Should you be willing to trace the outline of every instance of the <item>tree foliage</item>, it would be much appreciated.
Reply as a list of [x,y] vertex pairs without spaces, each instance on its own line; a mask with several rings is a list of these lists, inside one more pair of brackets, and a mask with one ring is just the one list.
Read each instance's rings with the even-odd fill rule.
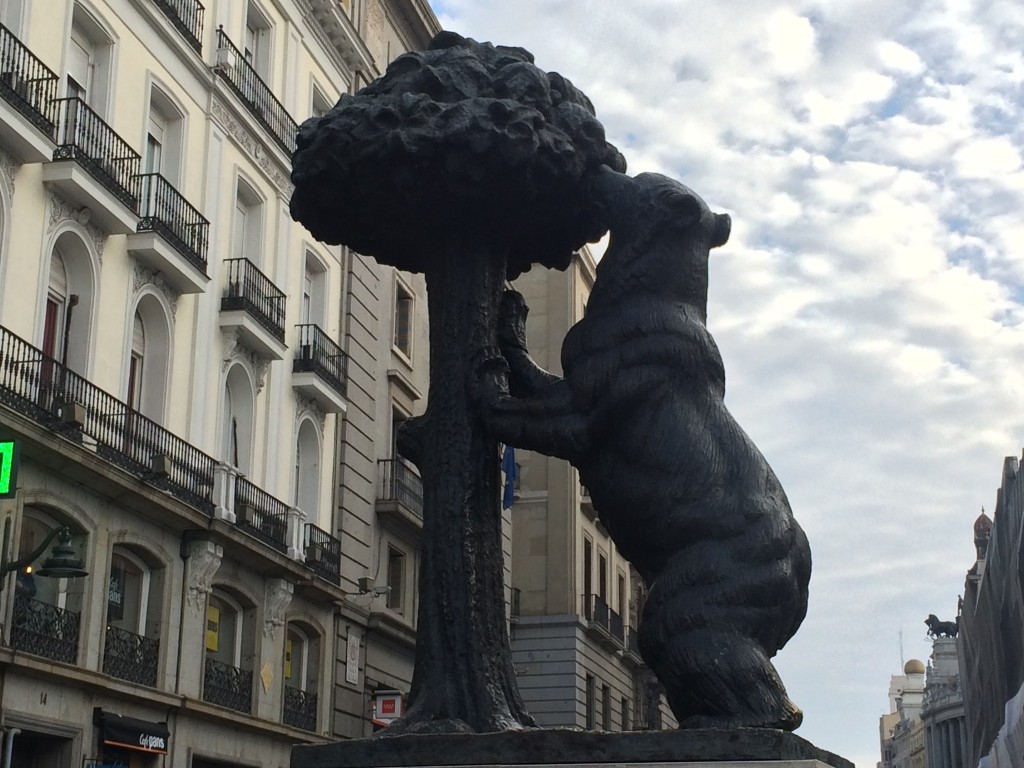
[[626,163],[617,149],[608,143],[588,98],[561,75],[540,70],[527,50],[482,43],[442,31],[426,51],[403,54],[393,61],[383,76],[353,96],[345,95],[325,116],[308,120],[300,127],[293,167],[292,215],[324,242],[344,244],[404,270],[424,271],[435,248],[463,248],[473,257],[482,247],[506,249],[510,279],[535,263],[565,269],[576,249],[604,233],[585,201],[584,178],[603,164],[624,172]]

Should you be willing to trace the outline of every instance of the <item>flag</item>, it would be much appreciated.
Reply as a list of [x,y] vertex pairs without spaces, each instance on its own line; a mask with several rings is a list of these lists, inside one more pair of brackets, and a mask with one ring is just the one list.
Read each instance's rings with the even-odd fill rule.
[[517,466],[515,460],[515,452],[513,446],[505,446],[502,461],[502,470],[505,475],[505,482],[502,503],[503,509],[508,509],[513,505],[515,498],[515,486],[517,478]]

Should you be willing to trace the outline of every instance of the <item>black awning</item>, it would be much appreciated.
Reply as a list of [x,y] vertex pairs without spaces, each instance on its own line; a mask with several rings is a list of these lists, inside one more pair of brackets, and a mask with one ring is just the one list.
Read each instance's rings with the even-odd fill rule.
[[154,754],[167,754],[170,734],[166,722],[155,723],[104,711],[98,708],[94,710],[94,724],[100,728],[100,740],[102,744]]

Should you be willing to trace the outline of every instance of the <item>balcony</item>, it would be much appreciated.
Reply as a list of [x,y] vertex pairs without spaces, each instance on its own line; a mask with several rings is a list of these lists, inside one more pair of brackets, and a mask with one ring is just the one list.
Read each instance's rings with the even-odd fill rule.
[[5,27],[0,24],[0,136],[0,140],[15,158],[22,162],[44,162],[51,159],[56,126],[54,107],[59,85],[59,77],[47,67]]
[[108,626],[106,632],[103,662],[103,672],[112,677],[151,687],[156,687],[159,652],[159,643],[157,639],[145,637],[116,627]]
[[197,53],[201,53],[204,12],[204,7],[196,0],[154,0],[156,4],[183,36],[191,47],[195,49]]
[[621,616],[609,607],[605,599],[598,595],[584,594],[582,598],[582,614],[588,623],[587,630],[602,644],[613,650],[621,648],[624,643],[624,626]]
[[209,223],[165,178],[158,174],[145,174],[138,177],[141,192],[140,215],[135,234],[128,236],[128,249],[141,261],[162,274],[167,282],[180,293],[201,293],[209,280],[206,273]]
[[80,622],[80,614],[22,595],[15,597],[10,639],[11,648],[72,665],[77,663]]
[[252,712],[252,688],[253,674],[251,670],[240,669],[208,657],[205,660],[204,682],[202,697],[204,701],[247,714]]
[[637,630],[633,627],[626,628],[624,648],[626,652],[624,659],[633,665],[638,667],[644,664],[640,651]]
[[380,484],[376,506],[377,513],[414,531],[418,531],[422,528],[423,500],[422,480],[409,462],[399,456],[393,459],[378,461]]
[[109,462],[149,482],[208,515],[212,513],[211,493],[214,481],[214,459],[131,408],[4,328],[0,327],[0,403],[78,443],[89,446]]
[[273,139],[290,157],[295,152],[297,127],[296,122],[274,96],[271,90],[241,52],[224,32],[220,26],[217,31],[217,53],[214,71],[224,79],[239,97],[253,116],[270,134]]
[[318,697],[316,691],[305,691],[285,685],[284,690],[284,697],[283,720],[284,724],[303,730],[312,732],[316,732]]
[[341,541],[312,524],[305,524],[304,529],[304,552],[305,564],[320,577],[333,584],[340,586]]
[[287,552],[287,526],[288,506],[244,478],[238,478],[235,492],[235,506],[236,526],[259,539],[269,546],[283,552]]
[[140,190],[140,172],[141,157],[80,98],[55,99],[57,111],[56,149],[53,154],[53,162],[43,166],[43,181],[59,189],[68,199],[89,211],[88,215],[109,232],[116,234],[130,234],[136,230]]
[[292,385],[297,391],[314,400],[328,413],[344,413],[346,409],[345,395],[346,387],[346,356],[339,346],[326,335],[318,326],[312,324],[297,325],[299,336],[299,343],[293,363]]
[[239,258],[225,261],[227,280],[221,302],[220,327],[227,331],[237,333],[242,342],[263,358],[273,360],[283,360],[286,350],[284,339],[285,296],[249,259]]

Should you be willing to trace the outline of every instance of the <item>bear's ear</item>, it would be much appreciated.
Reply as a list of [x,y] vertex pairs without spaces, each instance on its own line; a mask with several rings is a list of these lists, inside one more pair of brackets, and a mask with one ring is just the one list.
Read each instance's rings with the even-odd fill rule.
[[731,230],[731,217],[727,214],[714,214],[715,225],[710,246],[714,248],[724,245],[728,240]]

